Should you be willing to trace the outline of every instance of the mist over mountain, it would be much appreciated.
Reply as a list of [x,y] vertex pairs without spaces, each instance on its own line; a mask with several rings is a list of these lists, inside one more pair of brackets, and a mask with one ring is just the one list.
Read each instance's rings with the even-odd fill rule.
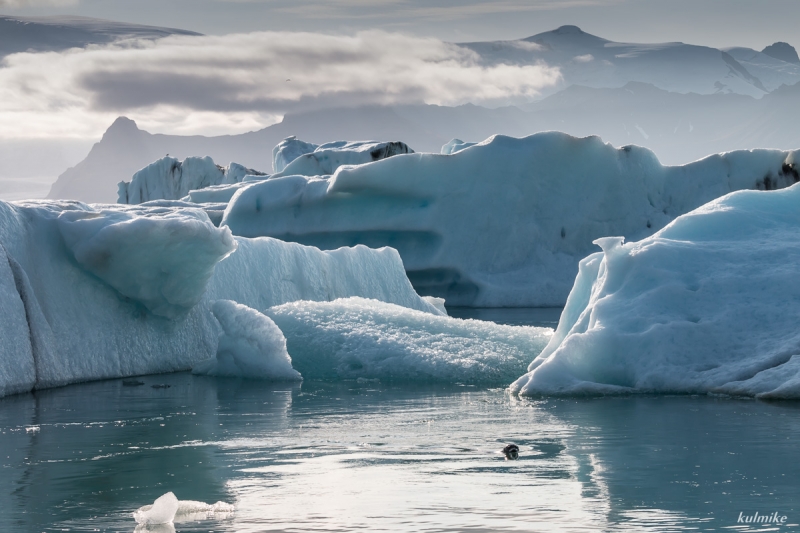
[[613,42],[585,32],[576,26],[564,26],[520,40],[490,42],[462,43],[461,45],[477,52],[483,61],[489,64],[499,63],[521,65],[543,62],[559,68],[563,77],[562,84],[549,88],[549,95],[571,85],[580,85],[597,88],[618,88],[629,82],[648,83],[670,92],[706,94],[731,93],[760,97],[783,84],[793,84],[800,81],[800,66],[789,60],[794,49],[786,43],[776,43],[761,53],[748,48],[725,50],[676,42],[651,44]]

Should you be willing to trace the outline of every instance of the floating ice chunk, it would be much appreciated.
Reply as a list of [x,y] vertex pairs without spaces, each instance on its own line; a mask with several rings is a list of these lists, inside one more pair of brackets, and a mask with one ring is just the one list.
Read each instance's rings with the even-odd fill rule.
[[500,325],[489,322],[463,320],[416,311],[395,305],[362,298],[347,298],[329,302],[296,302],[270,308],[267,312],[284,333],[294,366],[308,379],[382,379],[504,384],[514,379],[530,360],[530,356],[541,351],[552,333],[551,329]]
[[455,138],[446,144],[442,146],[440,153],[443,155],[450,155],[458,152],[478,143],[470,142],[465,142],[459,139]]
[[80,265],[118,291],[121,295],[139,302],[156,315],[173,318],[188,310],[200,301],[217,263],[236,249],[236,242],[227,228],[216,228],[203,211],[190,209],[171,210],[154,208],[136,213],[117,211],[64,211],[58,217],[58,227],[67,247]]
[[136,510],[133,514],[135,521],[144,528],[137,527],[137,531],[162,531],[151,526],[170,526],[173,522],[177,523],[212,518],[221,518],[234,512],[235,506],[221,501],[211,504],[190,500],[178,500],[174,493],[168,492],[160,497],[151,505],[146,505]]
[[318,146],[318,145],[301,141],[294,136],[289,136],[273,148],[273,171],[277,173],[283,171],[287,165],[302,155],[313,152]]
[[302,379],[301,375],[292,368],[291,359],[286,348],[286,340],[280,330],[271,319],[253,309],[229,300],[217,300],[211,305],[211,310],[223,329],[215,357],[197,364],[193,369],[193,373],[213,376],[234,377],[280,381],[296,381]]
[[225,515],[235,512],[235,505],[220,501],[213,504],[209,504],[201,501],[185,500],[179,500],[174,522],[183,522],[190,518],[196,519],[196,515],[205,515],[205,517]]
[[185,197],[190,191],[216,185],[239,183],[247,175],[264,175],[259,172],[236,163],[232,163],[227,167],[217,166],[210,157],[188,157],[182,162],[172,157],[165,157],[152,163],[134,174],[130,182],[119,182],[118,187],[118,204],[138,204],[157,199],[175,200]]
[[156,501],[151,505],[146,505],[140,508],[133,513],[133,517],[138,524],[152,525],[167,524],[172,523],[178,510],[179,504],[177,497],[171,491],[154,500]]
[[800,398],[800,330],[797,326],[800,274],[800,184],[783,190],[770,192],[742,191],[727,195],[679,218],[651,237],[632,243],[623,243],[621,237],[597,240],[603,251],[584,259],[555,335],[525,373],[510,389],[525,395],[661,392],[676,393],[722,393],[769,398]]

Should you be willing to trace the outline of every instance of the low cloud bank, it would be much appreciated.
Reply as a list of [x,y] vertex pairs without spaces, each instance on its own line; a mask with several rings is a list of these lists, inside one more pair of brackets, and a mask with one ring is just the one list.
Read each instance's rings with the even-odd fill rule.
[[96,136],[119,114],[127,114],[147,129],[175,133],[217,133],[245,131],[272,124],[286,112],[334,106],[419,103],[454,105],[469,103],[495,105],[527,101],[561,80],[559,70],[544,64],[521,66],[505,65],[483,66],[474,52],[442,41],[379,31],[366,31],[348,37],[310,33],[268,32],[202,37],[173,36],[156,41],[131,41],[62,52],[17,54],[6,57],[0,69],[0,138],[83,136]]

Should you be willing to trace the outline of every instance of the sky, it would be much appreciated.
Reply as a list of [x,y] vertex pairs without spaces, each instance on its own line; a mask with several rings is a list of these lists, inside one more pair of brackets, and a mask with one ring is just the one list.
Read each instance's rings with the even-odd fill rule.
[[522,38],[567,24],[577,25],[586,31],[614,41],[641,42],[680,41],[717,47],[744,46],[760,49],[776,41],[786,41],[800,48],[797,26],[800,17],[800,2],[792,0],[472,0],[457,2],[444,0],[92,0],[0,0],[0,13],[10,15],[40,15],[71,14],[186,29],[208,34],[223,34],[257,31],[303,31],[348,34],[367,29],[381,29],[456,42]]
[[566,25],[576,25],[590,33],[619,42],[685,42],[716,47],[745,46],[759,50],[776,41],[786,41],[800,49],[800,0],[469,0],[460,2],[433,0],[0,0],[0,14],[15,16],[75,15],[196,31],[206,37],[171,37],[152,43],[95,46],[82,50],[10,55],[0,60],[0,176],[19,173],[46,144],[48,154],[70,149],[64,160],[55,158],[53,165],[63,167],[66,161],[76,162],[120,114],[132,117],[142,129],[158,133],[220,135],[257,130],[281,120],[284,113],[327,106],[419,103],[457,105],[469,102],[486,105],[530,101],[560,83],[559,70],[549,65],[483,65],[465,49],[450,43],[519,39]]

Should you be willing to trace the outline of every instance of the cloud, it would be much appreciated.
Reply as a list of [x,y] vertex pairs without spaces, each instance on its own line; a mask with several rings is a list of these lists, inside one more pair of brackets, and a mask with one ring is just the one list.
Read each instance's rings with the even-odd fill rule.
[[96,134],[97,123],[108,124],[116,115],[126,114],[152,130],[176,133],[220,133],[244,131],[269,125],[285,112],[335,106],[420,103],[452,105],[467,103],[496,105],[530,100],[561,79],[558,69],[543,65],[482,65],[475,52],[439,40],[371,30],[347,37],[307,33],[271,32],[199,37],[174,36],[154,41],[134,41],[58,52],[14,54],[6,57],[0,70],[0,137],[23,136]]
[[[340,1],[334,2],[309,0],[303,1],[293,0],[289,2],[272,2],[275,10],[311,18],[323,19],[327,18],[372,19],[390,17],[401,17],[405,19],[433,19],[450,21],[457,19],[512,13],[525,13],[574,9],[621,4],[627,0],[478,0],[462,1],[456,6],[449,0],[384,0],[380,2],[368,1]],[[228,2],[251,2],[254,0],[220,0]]]
[[13,9],[18,8],[63,6],[74,5],[78,4],[78,0],[0,0],[0,8],[9,8]]

